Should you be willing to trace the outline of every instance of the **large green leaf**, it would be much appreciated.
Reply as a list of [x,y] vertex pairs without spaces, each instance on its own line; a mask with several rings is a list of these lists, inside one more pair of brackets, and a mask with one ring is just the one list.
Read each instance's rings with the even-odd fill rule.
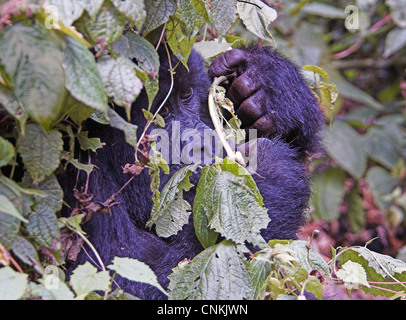
[[152,224],[156,224],[156,231],[159,237],[168,237],[178,233],[182,228],[188,222],[192,207],[187,201],[183,199],[183,191],[189,191],[193,185],[190,183],[189,178],[194,170],[195,172],[199,164],[184,167],[177,171],[166,184],[160,193],[160,197],[153,206],[150,219],[147,224],[147,226],[152,226]]
[[225,35],[229,29],[236,18],[237,14],[237,9],[236,5],[238,0],[211,0],[211,9],[212,19],[213,23],[216,28],[218,35],[221,36]]
[[39,206],[35,211],[31,213],[29,217],[29,221],[27,225],[27,229],[28,233],[36,239],[41,246],[48,247],[52,246],[54,239],[59,239],[60,235],[56,216],[54,212],[48,207],[44,206]]
[[0,138],[0,167],[7,166],[5,165],[9,164],[14,157],[15,153],[14,146],[7,140],[1,137]]
[[53,173],[58,166],[60,161],[59,159],[63,146],[62,134],[56,130],[52,130],[48,133],[44,131],[41,127],[35,124],[28,124],[26,127],[26,133],[23,137],[21,134],[18,138],[18,151],[22,157],[24,164],[34,181],[41,181],[47,176]]
[[180,300],[234,300],[251,299],[253,295],[249,282],[250,281],[249,274],[244,255],[240,252],[238,247],[230,241],[224,241],[216,245],[209,247],[189,262],[183,263],[178,266],[169,277],[170,283],[168,289],[170,290],[169,299]]
[[110,280],[109,271],[102,271],[98,272],[96,267],[92,266],[88,261],[84,264],[79,266],[74,270],[70,279],[70,283],[77,296],[76,299],[83,299],[90,293],[97,290],[104,291],[109,288]]
[[145,1],[145,8],[147,15],[145,21],[145,31],[148,32],[167,22],[171,15],[175,14],[176,10],[176,0],[155,0],[151,1]]
[[188,68],[187,64],[188,58],[193,48],[193,46],[196,40],[195,37],[191,37],[187,35],[185,35],[182,29],[181,23],[172,18],[171,18],[167,24],[168,43],[172,51],[187,69]]
[[21,236],[17,236],[11,248],[14,254],[24,263],[28,265],[33,267],[39,274],[43,274],[44,270],[41,264],[38,254],[37,250],[28,240]]
[[128,59],[123,57],[119,57],[116,59],[107,57],[99,60],[97,63],[98,68],[106,89],[107,95],[112,98],[117,105],[122,106],[127,110],[127,117],[129,118],[131,106],[140,93],[143,86],[142,82],[137,76],[134,63]]
[[144,0],[111,0],[117,9],[127,17],[132,20],[136,23],[137,29],[141,29],[142,26],[146,16],[146,13],[144,9]]
[[18,23],[6,29],[1,35],[0,40],[0,64],[3,64],[14,85],[14,93],[17,99],[31,118],[48,130],[50,130],[53,123],[60,115],[66,95],[64,76],[64,72],[62,67],[63,61],[63,54],[60,42],[42,27],[38,25],[26,25],[22,23]]
[[104,85],[102,81],[93,56],[89,50],[80,42],[68,36],[66,38],[66,46],[64,52],[65,59],[64,63],[66,87],[73,97],[96,110],[107,113],[107,96],[104,90]]
[[13,90],[5,87],[0,84],[0,104],[6,109],[8,113],[18,120],[22,132],[25,132],[25,124],[28,117],[27,113],[21,105],[17,100],[14,94]]
[[322,219],[328,221],[333,221],[339,218],[340,212],[340,205],[344,196],[345,182],[346,177],[343,171],[337,168],[330,168],[321,174],[314,177],[313,180],[312,191],[313,193],[311,201],[314,208],[311,216],[315,219]]
[[337,121],[332,124],[331,130],[327,130],[325,136],[325,145],[328,153],[338,164],[355,178],[360,179],[363,175],[366,169],[367,163],[367,158],[365,150],[366,143],[364,138],[360,135],[352,128],[344,122]]
[[145,283],[149,284],[157,288],[161,291],[166,294],[166,292],[161,286],[158,281],[156,276],[149,266],[142,262],[135,259],[127,258],[115,257],[112,262],[112,264],[108,266],[108,268],[117,272],[121,276],[129,280],[134,281]]
[[[207,217],[208,227],[218,232],[227,239],[233,240],[236,244],[242,244],[246,241],[262,247],[266,243],[260,234],[260,230],[267,227],[270,220],[267,213],[267,209],[263,206],[262,199],[258,197],[259,193],[255,184],[250,176],[236,174],[235,167],[223,165],[220,171],[215,164],[207,169],[203,170],[198,185],[198,191],[202,190],[203,192],[198,192],[195,197],[193,211],[195,221],[202,221],[202,216]],[[202,232],[203,225],[197,228],[195,223],[195,230],[199,240],[204,239]],[[203,242],[203,246],[207,247],[210,243]]]
[[55,14],[65,26],[71,26],[73,22],[79,18],[82,14],[84,10],[84,8],[80,0],[72,0],[68,1],[64,0],[49,0],[49,4],[57,7],[58,10]]
[[366,175],[366,181],[367,185],[371,192],[375,203],[381,210],[386,211],[392,205],[393,201],[385,198],[385,196],[390,194],[397,182],[397,179],[393,176],[386,170],[378,166],[374,166],[369,169]]
[[25,274],[14,271],[11,267],[5,266],[7,267],[0,268],[0,300],[16,300],[21,298],[25,291],[27,287],[28,281],[28,274]]
[[257,36],[270,42],[271,44],[276,45],[269,28],[272,22],[277,18],[277,14],[276,10],[266,5],[262,1],[256,0],[252,0],[249,2],[237,2],[237,11],[240,18],[243,22],[247,29]]

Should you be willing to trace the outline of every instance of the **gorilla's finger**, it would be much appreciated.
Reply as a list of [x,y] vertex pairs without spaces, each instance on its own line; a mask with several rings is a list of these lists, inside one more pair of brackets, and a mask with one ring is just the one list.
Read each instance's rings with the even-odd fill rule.
[[264,99],[264,91],[259,91],[245,100],[243,102],[239,107],[236,112],[237,116],[242,122],[243,127],[248,127],[254,123],[265,114],[261,103],[261,99]]
[[258,131],[257,134],[258,137],[269,137],[274,131],[273,123],[271,118],[270,115],[266,114],[260,118],[252,125],[247,128],[248,129],[255,129]]
[[212,77],[218,77],[222,75],[227,75],[232,73],[236,71],[241,74],[242,69],[245,65],[247,60],[246,59],[246,52],[240,49],[234,49],[229,51],[228,51],[218,57],[214,60],[209,68],[209,75]]
[[236,109],[237,109],[243,101],[249,97],[254,94],[257,89],[257,87],[254,82],[252,77],[246,72],[239,77],[235,80],[233,82],[227,94],[228,98],[232,101]]

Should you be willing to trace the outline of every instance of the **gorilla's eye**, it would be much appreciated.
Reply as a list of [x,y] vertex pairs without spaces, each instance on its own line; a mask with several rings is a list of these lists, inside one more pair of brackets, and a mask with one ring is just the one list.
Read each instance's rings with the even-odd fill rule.
[[160,115],[164,118],[168,116],[170,112],[170,110],[168,106],[164,105],[159,112],[159,116]]
[[186,100],[190,98],[191,97],[193,93],[193,89],[190,87],[182,91],[180,96],[182,100]]

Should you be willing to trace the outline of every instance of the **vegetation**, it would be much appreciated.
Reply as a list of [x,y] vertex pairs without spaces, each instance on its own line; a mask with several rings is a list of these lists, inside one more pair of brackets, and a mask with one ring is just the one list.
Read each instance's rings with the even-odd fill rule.
[[[101,0],[43,1],[11,0],[0,5],[0,266],[0,299],[129,299],[134,297],[120,290],[110,290],[116,273],[128,279],[151,284],[173,299],[302,299],[306,290],[321,300],[324,286],[333,285],[351,290],[358,288],[372,295],[404,299],[406,292],[405,234],[406,194],[405,188],[406,164],[405,97],[406,6],[403,0],[357,1],[356,6],[347,6],[346,1],[265,1],[269,6],[260,1],[214,0],[175,0],[137,1]],[[193,47],[203,54],[208,63],[221,52],[240,45],[258,41],[265,45],[275,45],[300,66],[326,114],[326,154],[312,161],[313,189],[309,225],[302,230],[302,240],[275,240],[266,244],[258,231],[269,222],[254,181],[241,165],[228,158],[203,168],[193,209],[182,197],[182,192],[191,188],[189,179],[198,166],[188,166],[178,171],[162,190],[158,191],[160,171],[167,172],[167,164],[156,154],[147,165],[151,176],[151,194],[154,204],[149,225],[155,224],[159,235],[166,236],[177,232],[185,222],[181,217],[170,217],[173,212],[193,212],[196,233],[205,250],[192,260],[181,262],[171,275],[169,289],[162,289],[148,265],[133,259],[116,257],[107,267],[99,260],[100,270],[88,262],[75,270],[69,282],[65,282],[63,269],[66,261],[84,241],[96,252],[80,225],[87,212],[81,209],[69,218],[59,216],[63,203],[63,193],[55,176],[71,164],[90,175],[95,168],[91,163],[80,163],[74,156],[75,144],[85,151],[94,152],[104,146],[99,138],[90,138],[81,125],[88,117],[124,131],[128,143],[138,149],[144,140],[137,140],[137,127],[129,122],[129,109],[144,87],[151,103],[157,91],[159,60],[154,45],[160,42],[171,49],[184,65]],[[234,213],[234,208],[216,205],[225,191],[241,211]],[[148,123],[162,124],[163,118],[144,110]],[[120,117],[112,107],[113,103],[127,111],[127,119]],[[245,241],[258,246],[261,250],[253,254],[244,246]],[[231,213],[238,224],[228,223],[219,218]],[[23,175],[18,175],[19,163],[23,163]],[[216,243],[219,234],[227,240]],[[139,167],[138,158],[130,166]],[[133,168],[133,179],[139,171]]]

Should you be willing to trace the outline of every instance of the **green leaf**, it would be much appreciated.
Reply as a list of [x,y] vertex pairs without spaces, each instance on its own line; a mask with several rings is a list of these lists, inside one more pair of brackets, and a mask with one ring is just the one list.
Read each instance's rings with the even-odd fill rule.
[[369,287],[367,280],[367,275],[364,268],[358,263],[349,260],[342,265],[341,269],[336,272],[337,277],[342,280],[346,283],[346,288],[351,288],[358,289],[358,285],[363,285]]
[[[197,193],[194,202],[193,212],[198,222],[203,214],[207,217],[208,227],[218,232],[227,239],[233,240],[236,244],[242,244],[246,241],[262,247],[266,243],[260,234],[260,229],[266,228],[270,220],[267,213],[267,209],[263,207],[262,198],[258,197],[259,193],[253,180],[249,175],[247,176],[236,174],[234,166],[229,172],[229,168],[225,164],[219,171],[214,164],[208,169],[202,171],[198,186],[204,186],[204,192]],[[201,228],[197,228],[196,231],[199,241],[202,235],[200,234]]]
[[74,98],[94,109],[103,112],[107,113],[107,96],[104,90],[104,85],[102,81],[93,56],[91,52],[82,44],[76,40],[68,36],[65,38],[66,45],[64,51],[64,55],[65,59],[64,64],[66,87]]
[[350,190],[347,199],[347,204],[348,220],[350,224],[352,230],[356,233],[362,230],[366,222],[366,218],[363,206],[363,199],[359,194],[359,190],[358,185],[354,185]]
[[237,13],[237,0],[211,0],[211,9],[212,19],[213,23],[216,28],[218,36],[224,36],[230,28],[233,22],[235,21]]
[[81,149],[85,151],[88,150],[92,150],[90,151],[96,152],[96,150],[102,148],[105,144],[100,141],[100,138],[88,138],[88,131],[83,131],[75,135],[79,141]]
[[158,281],[156,276],[149,266],[142,262],[135,259],[127,258],[115,257],[110,265],[106,267],[117,272],[121,276],[131,281],[135,281],[149,284],[157,288],[162,292],[166,294],[166,292],[161,286]]
[[144,0],[111,0],[112,2],[118,10],[133,21],[136,22],[137,29],[140,30],[144,22],[146,15],[146,13],[144,9]]
[[98,68],[106,89],[107,95],[113,99],[116,104],[125,108],[127,112],[127,118],[130,119],[130,109],[132,104],[140,93],[143,86],[142,82],[137,76],[135,69],[135,64],[130,60],[123,57],[119,57],[116,59],[108,57],[100,59],[97,63]]
[[38,254],[37,249],[26,239],[20,236],[17,236],[11,248],[14,254],[24,263],[28,265],[33,267],[39,274],[44,274],[44,269],[41,264]]
[[0,195],[0,213],[8,214],[24,222],[28,222],[28,220],[26,220],[16,208],[12,202],[5,196],[1,194]]
[[31,213],[29,217],[29,221],[27,225],[27,229],[28,233],[36,239],[40,245],[47,247],[51,247],[54,239],[59,239],[60,235],[56,216],[54,212],[49,208],[45,206],[40,206],[35,211]]
[[6,109],[8,113],[14,117],[19,122],[22,132],[25,132],[25,125],[26,121],[28,118],[28,116],[24,109],[18,101],[17,101],[13,91],[1,85],[0,86],[0,104]]
[[56,13],[59,20],[66,26],[70,27],[75,20],[76,20],[83,14],[84,8],[82,5],[80,0],[73,0],[69,1],[59,0],[49,0],[49,4],[57,7],[58,11]]
[[20,226],[20,220],[10,215],[2,213],[0,213],[0,243],[8,250],[10,249],[18,234]]
[[249,273],[244,256],[239,250],[239,248],[230,241],[224,241],[216,245],[206,249],[189,262],[183,263],[176,267],[173,272],[169,277],[170,283],[168,289],[170,290],[169,299],[178,300],[233,300],[252,299],[253,293],[249,283]]
[[109,108],[108,107],[108,112],[109,122],[112,127],[122,130],[124,132],[127,143],[134,147],[137,145],[137,126],[131,123],[127,122],[116,113],[113,109]]
[[314,3],[309,3],[304,6],[301,10],[301,12],[316,15],[327,18],[334,19],[345,19],[347,16],[345,12],[342,8],[338,8],[326,3],[318,2],[312,2]]
[[[111,44],[115,41],[121,36],[123,27],[126,22],[126,17],[109,1],[104,1],[102,7],[96,13],[93,19],[89,19],[89,15],[84,14],[75,24],[79,29],[85,35],[87,39],[92,41],[94,43],[100,43],[107,46]],[[85,6],[86,10],[89,11],[87,6]]]
[[147,224],[150,228],[154,223],[156,226],[156,231],[158,236],[163,237],[168,237],[178,233],[184,225],[188,223],[192,207],[187,201],[183,199],[183,191],[189,191],[193,185],[190,183],[189,179],[192,173],[195,172],[199,164],[191,165],[182,168],[173,174],[160,193],[160,197],[159,202],[154,200],[154,205],[151,212],[151,216]]
[[406,46],[406,29],[396,28],[395,28],[388,33],[385,40],[385,49],[383,55],[384,58],[387,58],[397,52],[401,49]]
[[64,79],[64,72],[62,67],[63,61],[63,54],[60,43],[47,31],[38,25],[25,25],[21,23],[17,23],[3,32],[0,37],[0,64],[4,65],[14,84],[14,93],[18,101],[22,105],[29,116],[35,121],[43,126],[46,130],[50,130],[54,121],[59,118],[66,95]]
[[171,50],[188,70],[187,62],[190,54],[193,48],[193,46],[196,40],[195,38],[184,34],[180,23],[175,20],[176,19],[171,18],[167,24],[166,28],[168,37],[168,43]]
[[337,220],[340,214],[340,205],[344,196],[345,182],[346,177],[343,171],[337,168],[329,168],[323,173],[314,177],[312,187],[312,197],[311,202],[314,208],[312,215],[313,219],[322,219],[328,221],[332,221]]
[[102,5],[104,1],[105,0],[78,0],[78,1],[84,8],[88,13],[92,19],[93,20],[94,20]]
[[[269,260],[271,256],[271,252],[259,251],[255,256],[249,263],[248,268],[250,276],[250,286],[254,291],[253,299],[264,300],[267,292],[268,278],[270,272],[272,268],[272,266]],[[280,284],[278,281],[278,288]]]
[[392,205],[392,201],[385,199],[384,195],[385,196],[391,193],[391,192],[397,183],[397,179],[391,175],[388,171],[378,166],[374,166],[369,169],[366,175],[366,181],[367,185],[371,192],[375,203],[381,210],[386,211]]
[[406,1],[404,0],[385,0],[386,5],[390,7],[391,11],[391,16],[395,24],[401,28],[406,28]]
[[7,140],[1,137],[0,138],[0,167],[1,167],[5,166],[11,162],[15,155],[15,153],[14,146]]
[[21,298],[25,291],[27,287],[28,281],[28,274],[23,274],[15,271],[10,267],[7,266],[0,269],[0,300],[16,300]]
[[156,0],[152,1],[145,1],[145,9],[147,13],[144,26],[145,28],[145,32],[147,33],[152,30],[167,22],[170,16],[175,14],[176,10],[176,0]]
[[363,175],[366,169],[367,163],[367,158],[365,150],[365,139],[352,128],[343,122],[335,121],[332,125],[331,130],[326,131],[325,143],[327,152],[333,159],[336,162],[356,179],[360,179]]
[[401,260],[393,258],[387,255],[380,254],[376,252],[372,251],[365,247],[352,247],[350,248],[342,248],[337,254],[338,259],[341,264],[344,265],[349,262],[356,263],[362,266],[365,271],[367,280],[369,282],[374,282],[374,287],[369,287],[363,280],[361,288],[366,292],[375,295],[381,295],[390,297],[394,295],[394,293],[383,289],[387,289],[404,293],[406,292],[406,286],[400,282],[406,282],[406,263]]
[[26,131],[25,136],[19,135],[17,142],[18,146],[18,151],[22,157],[24,164],[34,181],[40,181],[54,172],[60,163],[59,159],[63,146],[62,134],[56,130],[52,130],[48,133],[43,130],[39,125],[33,124],[28,124],[26,127]]
[[110,280],[109,271],[103,271],[97,272],[97,269],[88,262],[84,264],[79,266],[74,270],[70,279],[70,283],[77,296],[76,299],[83,299],[90,293],[94,291],[104,291],[109,288]]
[[298,264],[308,272],[310,272],[313,270],[318,270],[329,276],[330,276],[330,270],[328,265],[320,254],[315,251],[311,246],[309,250],[307,247],[307,242],[302,240],[296,240],[289,242],[286,246],[290,251],[291,255],[297,260]]
[[322,297],[323,286],[319,279],[317,277],[313,276],[308,276],[308,277],[305,283],[305,290],[308,292],[312,293],[317,299],[322,300],[323,296]]
[[40,279],[40,284],[30,283],[30,295],[41,297],[42,300],[74,300],[74,295],[66,283],[62,282],[63,281],[56,276],[52,278],[52,285],[48,290],[46,283],[48,278]]
[[249,2],[237,2],[237,12],[240,18],[243,22],[247,29],[260,38],[269,41],[272,45],[277,46],[270,31],[270,26],[273,21],[277,19],[277,11],[265,4],[259,0],[252,0]]

